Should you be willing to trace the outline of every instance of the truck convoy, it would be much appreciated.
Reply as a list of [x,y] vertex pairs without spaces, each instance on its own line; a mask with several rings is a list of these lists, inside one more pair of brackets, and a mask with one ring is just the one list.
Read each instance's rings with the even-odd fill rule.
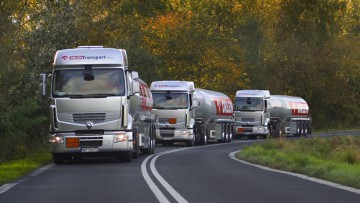
[[98,46],[81,46],[74,49],[58,50],[55,56],[52,74],[41,74],[41,81],[40,88],[43,95],[46,95],[46,78],[51,77],[50,110],[50,138],[52,155],[55,163],[62,163],[66,160],[80,158],[85,156],[114,155],[129,161],[138,157],[139,151],[146,153],[154,153],[155,143],[155,123],[157,118],[155,114],[151,113],[153,103],[151,91],[146,84],[138,77],[138,73],[128,69],[127,55],[125,49],[105,48]]
[[223,93],[207,90],[195,88],[194,83],[187,81],[155,81],[151,83],[150,89],[152,93],[154,101],[152,112],[158,116],[158,122],[156,125],[156,138],[157,142],[166,145],[171,145],[175,142],[184,142],[191,146],[197,144],[206,145],[209,140],[215,140],[225,142],[231,141],[232,137],[233,111],[233,104],[230,98]]
[[309,115],[309,108],[307,102],[303,99],[299,97],[280,95],[270,95],[269,90],[238,90],[236,94],[234,109],[235,124],[233,128],[234,134],[238,137],[249,137],[256,138],[256,136],[260,136],[264,138],[271,136],[276,137],[285,135],[305,136],[311,132],[311,119]]

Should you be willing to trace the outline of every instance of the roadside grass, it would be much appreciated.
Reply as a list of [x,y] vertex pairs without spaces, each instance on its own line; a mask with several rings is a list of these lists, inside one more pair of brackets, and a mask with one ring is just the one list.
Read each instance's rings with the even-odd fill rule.
[[267,166],[273,168],[302,174],[338,183],[360,189],[360,137],[352,136],[336,136],[328,138],[324,138],[317,136],[308,138],[303,138],[296,140],[291,140],[283,138],[266,140],[264,143],[259,143],[244,147],[244,149],[237,153],[236,157],[249,162]]
[[37,169],[44,165],[48,164],[52,162],[52,158],[51,153],[47,151],[42,151],[44,152],[40,152],[28,155],[27,157],[20,159],[2,162],[0,164],[0,186],[4,184],[12,181]]

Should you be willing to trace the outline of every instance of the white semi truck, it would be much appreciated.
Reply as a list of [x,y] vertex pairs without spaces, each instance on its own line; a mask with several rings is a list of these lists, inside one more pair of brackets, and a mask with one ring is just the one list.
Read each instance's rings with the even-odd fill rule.
[[52,74],[41,74],[41,80],[40,89],[43,95],[46,95],[46,79],[51,77],[50,110],[50,138],[52,155],[55,163],[62,163],[66,160],[80,158],[86,156],[108,155],[120,157],[128,161],[138,157],[140,151],[144,153],[154,153],[155,145],[155,129],[156,115],[151,112],[153,103],[151,91],[146,84],[138,76],[138,72],[128,70],[128,65],[126,51],[122,49],[106,48],[99,46],[81,46],[74,49],[66,49],[57,51],[54,61]]
[[152,112],[158,116],[158,122],[156,125],[156,134],[157,142],[167,145],[171,145],[175,142],[185,142],[190,146],[197,144],[207,145],[208,140],[227,141],[231,141],[232,137],[233,111],[233,105],[231,99],[222,93],[213,91],[195,88],[194,83],[187,81],[153,81],[150,87],[154,100],[154,104]]
[[271,95],[268,90],[240,90],[236,92],[234,110],[235,124],[233,128],[234,134],[238,137],[251,137],[256,138],[258,135],[266,139],[269,135],[274,137],[291,135],[300,136],[305,136],[311,132],[311,119],[309,115],[309,107],[306,101],[299,97],[280,95]]

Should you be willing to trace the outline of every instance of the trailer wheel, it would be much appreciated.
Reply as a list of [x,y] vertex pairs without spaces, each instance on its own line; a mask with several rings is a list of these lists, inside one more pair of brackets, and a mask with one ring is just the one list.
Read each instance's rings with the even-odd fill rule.
[[281,125],[279,122],[277,125],[276,123],[276,131],[277,137],[282,137],[282,133],[283,135]]
[[227,129],[225,124],[222,124],[222,140],[220,141],[225,142],[227,141]]
[[156,131],[155,124],[152,123],[152,131],[150,136],[151,140],[150,141],[151,145],[151,149],[150,154],[154,154],[156,145]]
[[308,123],[307,122],[303,122],[303,136],[307,136],[308,132]]
[[296,122],[296,131],[295,136],[301,136],[301,123],[300,122]]
[[231,142],[232,140],[232,136],[231,125],[229,124],[225,125],[227,126],[227,142]]

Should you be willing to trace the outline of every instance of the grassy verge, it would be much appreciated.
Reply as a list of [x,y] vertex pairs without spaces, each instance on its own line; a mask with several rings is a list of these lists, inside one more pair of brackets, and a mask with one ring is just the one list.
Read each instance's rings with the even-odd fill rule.
[[44,151],[46,152],[41,152],[29,155],[29,156],[21,159],[4,162],[0,163],[0,186],[11,181],[16,179],[33,171],[44,165],[52,162],[52,158],[51,153]]
[[302,174],[338,183],[356,188],[360,188],[360,137],[346,136],[338,136],[329,138],[314,137],[306,139],[293,140],[283,139],[273,139],[260,143],[245,147],[243,150],[236,154],[237,158],[261,165],[265,165],[269,167]]

